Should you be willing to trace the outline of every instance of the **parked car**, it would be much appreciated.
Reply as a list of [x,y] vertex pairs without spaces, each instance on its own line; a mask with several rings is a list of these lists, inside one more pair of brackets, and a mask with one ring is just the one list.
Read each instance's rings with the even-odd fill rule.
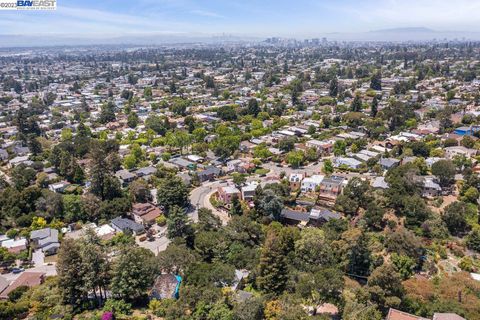
[[16,274],[20,273],[24,271],[24,268],[13,268],[12,271],[12,273]]

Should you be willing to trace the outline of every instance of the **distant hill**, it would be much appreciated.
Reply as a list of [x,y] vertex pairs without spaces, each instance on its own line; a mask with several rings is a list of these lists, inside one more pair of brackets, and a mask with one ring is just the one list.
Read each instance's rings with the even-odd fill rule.
[[404,28],[396,28],[382,29],[369,31],[372,33],[401,33],[405,32],[416,33],[423,33],[421,32],[427,33],[429,32],[434,33],[438,31],[435,31],[435,30],[423,27],[408,27]]

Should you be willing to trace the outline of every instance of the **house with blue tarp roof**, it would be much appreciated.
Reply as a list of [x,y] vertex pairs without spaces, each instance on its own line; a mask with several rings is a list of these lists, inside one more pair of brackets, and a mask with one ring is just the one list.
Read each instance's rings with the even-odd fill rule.
[[153,286],[150,293],[150,299],[159,299],[157,300],[166,299],[171,299],[173,298],[178,299],[179,295],[179,289],[182,281],[182,277],[178,275],[170,274],[162,274],[157,277]]
[[454,133],[461,136],[470,136],[474,134],[475,132],[480,131],[480,126],[471,126],[469,127],[465,126],[461,126],[463,127],[459,127],[454,130]]

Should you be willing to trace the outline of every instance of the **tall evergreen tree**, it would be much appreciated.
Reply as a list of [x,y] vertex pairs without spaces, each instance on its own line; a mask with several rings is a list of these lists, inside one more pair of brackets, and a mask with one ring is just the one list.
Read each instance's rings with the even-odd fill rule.
[[347,268],[348,273],[355,275],[366,276],[370,274],[370,268],[372,261],[371,252],[369,248],[369,241],[367,236],[363,231],[356,242],[350,250],[348,254],[349,262]]
[[330,81],[329,90],[329,92],[330,96],[335,97],[338,95],[338,81],[336,77]]
[[284,251],[284,246],[280,238],[275,230],[270,230],[266,238],[265,243],[262,249],[259,266],[259,274],[257,280],[258,287],[265,292],[278,294],[282,293],[286,285],[288,277],[288,270],[287,263]]
[[371,89],[379,91],[382,90],[381,79],[381,72],[380,70],[378,71],[372,75],[371,79],[370,86]]
[[351,107],[350,105],[350,110],[353,112],[361,112],[362,108],[362,102],[361,98],[359,94],[356,94],[353,101],[352,102]]
[[235,194],[232,198],[231,204],[230,213],[232,216],[237,215],[242,215],[243,211],[242,208],[241,203],[238,196],[236,195]]
[[378,112],[378,100],[377,96],[375,96],[372,102],[371,108],[370,115],[372,118],[376,117],[376,116]]
[[190,234],[191,230],[188,224],[188,219],[186,214],[184,210],[177,206],[173,206],[169,211],[167,222],[167,235],[169,239],[173,239],[177,237],[184,238]]

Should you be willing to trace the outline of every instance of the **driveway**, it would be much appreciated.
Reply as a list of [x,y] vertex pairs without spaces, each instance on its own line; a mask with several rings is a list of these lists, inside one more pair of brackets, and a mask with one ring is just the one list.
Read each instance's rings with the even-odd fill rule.
[[167,228],[165,227],[160,227],[156,225],[155,225],[151,228],[154,228],[157,232],[154,236],[153,241],[146,240],[144,241],[139,241],[139,240],[143,235],[136,237],[136,242],[139,246],[147,249],[151,251],[156,255],[165,250],[170,242],[170,241],[166,236]]
[[35,250],[32,254],[32,262],[34,263],[35,267],[39,267],[44,265],[44,262],[45,256],[42,250]]

